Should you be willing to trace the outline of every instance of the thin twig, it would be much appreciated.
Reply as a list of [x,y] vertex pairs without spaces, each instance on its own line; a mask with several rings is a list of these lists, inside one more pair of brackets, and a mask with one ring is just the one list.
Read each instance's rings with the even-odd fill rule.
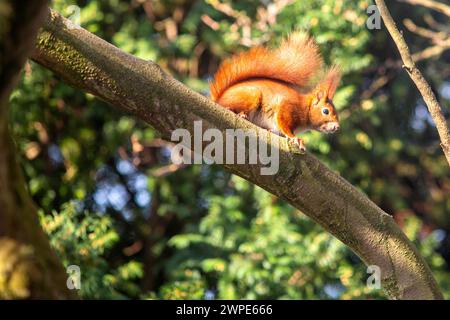
[[151,174],[152,177],[163,177],[176,172],[183,169],[187,167],[189,165],[183,164],[168,164],[170,165],[163,166],[157,169],[152,171]]
[[422,37],[429,39],[434,43],[439,45],[440,44],[444,43],[449,37],[449,35],[445,32],[441,31],[439,32],[428,29],[418,26],[410,19],[404,19],[403,23],[408,30]]
[[428,59],[433,57],[438,56],[444,52],[446,50],[450,49],[450,39],[447,39],[447,40],[438,45],[432,46],[425,49],[412,55],[413,60],[416,62]]
[[407,44],[402,34],[398,29],[384,1],[385,0],[375,0],[383,20],[399,51],[404,64],[403,67],[408,73],[420,92],[436,125],[437,130],[441,141],[441,146],[450,166],[450,135],[448,126],[441,107],[436,98],[430,86],[420,71],[416,66]]
[[436,21],[431,13],[426,13],[423,18],[424,22],[428,24],[428,26],[434,29],[438,30],[442,30],[446,29],[446,26]]
[[447,5],[443,3],[431,0],[398,0],[401,2],[412,4],[420,5],[439,12],[444,14],[450,17],[450,6]]
[[[398,68],[402,67],[403,63],[401,59],[393,61],[389,60],[383,64],[375,69],[370,69],[369,72],[375,72],[382,75],[376,77],[371,83],[369,87],[362,92],[360,96],[362,100],[370,99],[373,95],[387,84],[394,76],[393,71]],[[412,55],[414,62],[418,62],[436,57],[442,54],[446,50],[450,49],[450,39],[448,39],[440,44],[429,47]],[[351,108],[352,110],[360,107],[362,105],[359,103],[355,103]]]

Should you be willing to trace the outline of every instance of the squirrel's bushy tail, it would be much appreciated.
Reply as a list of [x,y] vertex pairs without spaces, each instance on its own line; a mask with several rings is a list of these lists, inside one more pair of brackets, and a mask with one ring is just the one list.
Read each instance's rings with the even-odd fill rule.
[[265,47],[256,47],[225,60],[221,65],[215,75],[213,81],[210,85],[211,97],[213,101],[217,101],[226,89],[239,82],[254,78],[265,78],[283,81],[301,87],[305,86],[314,74],[320,70],[322,65],[322,59],[318,47],[312,38],[303,32],[294,32],[281,42],[280,46],[274,49],[270,49]]

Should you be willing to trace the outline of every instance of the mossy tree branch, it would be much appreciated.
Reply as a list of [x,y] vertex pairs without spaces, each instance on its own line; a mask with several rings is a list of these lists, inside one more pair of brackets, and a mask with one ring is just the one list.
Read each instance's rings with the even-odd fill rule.
[[14,144],[10,136],[8,125],[7,108],[9,95],[17,81],[19,73],[28,56],[33,49],[38,29],[44,20],[48,12],[46,0],[15,0],[1,2],[0,13],[0,184],[0,299],[58,299],[75,298],[76,294],[68,290],[66,284],[67,276],[60,262],[50,247],[48,240],[40,226],[36,208],[27,192],[25,182],[21,172]]
[[377,265],[381,268],[382,284],[388,296],[395,299],[441,299],[442,295],[428,267],[413,245],[390,217],[348,182],[330,170],[311,154],[301,155],[293,152],[285,139],[271,134],[238,117],[185,86],[165,73],[155,63],[139,59],[122,51],[62,17],[57,12],[52,12],[38,38],[38,43],[32,59],[53,71],[67,82],[98,97],[146,122],[158,130],[165,139],[170,139],[173,129],[186,128],[193,134],[193,121],[202,120],[203,129],[216,128],[223,132],[229,128],[251,129],[254,134],[278,145],[280,157],[280,170],[273,176],[260,175],[261,165],[234,165],[224,164],[225,169],[248,180],[285,200],[306,214],[347,245],[369,265]]

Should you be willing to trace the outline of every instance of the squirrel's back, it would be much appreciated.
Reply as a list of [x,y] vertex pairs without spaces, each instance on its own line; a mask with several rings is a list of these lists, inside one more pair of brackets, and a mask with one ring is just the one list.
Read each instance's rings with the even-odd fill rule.
[[291,34],[288,38],[283,40],[278,48],[272,49],[264,47],[257,47],[236,55],[224,61],[219,68],[214,77],[213,81],[210,85],[211,97],[213,101],[217,101],[226,90],[237,83],[251,79],[258,78],[262,78],[278,80],[301,87],[305,86],[314,74],[320,70],[322,65],[322,60],[318,48],[313,39],[303,32],[296,32]]

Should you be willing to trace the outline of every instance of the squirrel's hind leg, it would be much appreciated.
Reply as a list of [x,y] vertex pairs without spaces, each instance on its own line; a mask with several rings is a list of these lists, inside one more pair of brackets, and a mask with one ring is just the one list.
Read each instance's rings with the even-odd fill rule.
[[243,87],[232,87],[225,91],[222,96],[218,99],[218,103],[223,106],[238,114],[242,118],[248,119],[250,112],[255,111],[260,108],[262,99],[262,94],[260,90],[252,88],[241,86]]

